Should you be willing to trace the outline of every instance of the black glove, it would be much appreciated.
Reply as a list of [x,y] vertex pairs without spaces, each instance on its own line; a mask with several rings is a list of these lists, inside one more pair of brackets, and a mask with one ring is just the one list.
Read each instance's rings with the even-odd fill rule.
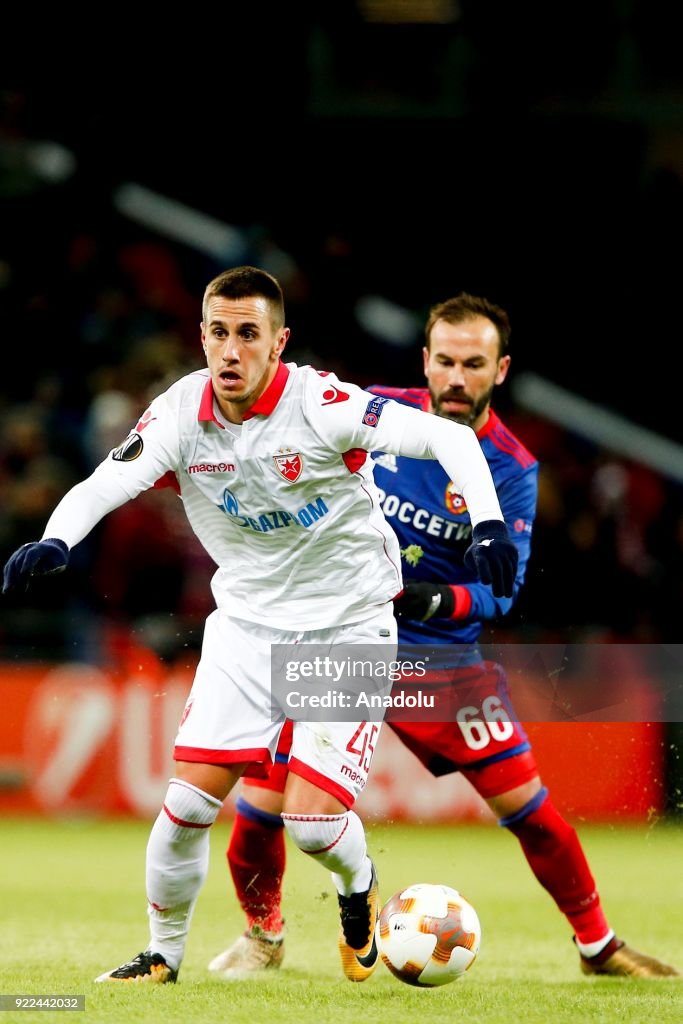
[[509,539],[506,524],[497,520],[480,522],[473,529],[473,542],[467,550],[464,557],[465,566],[477,575],[480,581],[485,584],[490,584],[495,597],[512,597],[518,562],[518,552],[516,547]]
[[60,539],[54,538],[25,544],[11,555],[4,568],[3,593],[15,590],[22,592],[27,590],[32,576],[54,574],[62,571],[66,568],[69,558],[69,547]]
[[455,606],[455,598],[450,585],[426,582],[408,581],[405,585],[404,591],[394,602],[394,609],[397,616],[415,621],[427,621],[433,617],[448,618],[452,616]]

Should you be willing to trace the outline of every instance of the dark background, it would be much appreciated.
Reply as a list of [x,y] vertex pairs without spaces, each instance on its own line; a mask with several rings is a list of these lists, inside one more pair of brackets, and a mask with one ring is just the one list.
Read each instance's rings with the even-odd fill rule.
[[[121,183],[136,182],[245,230],[245,258],[274,270],[285,285],[293,351],[302,350],[359,383],[421,384],[420,334],[403,347],[377,337],[359,323],[355,304],[363,295],[379,295],[413,314],[418,328],[431,304],[465,288],[505,305],[512,319],[513,378],[528,369],[640,425],[678,441],[683,125],[675,5],[659,0],[579,0],[572,4],[350,0],[346,3],[200,6],[143,20],[139,12],[99,11],[96,22],[63,12],[14,14],[1,43],[0,324],[4,339],[0,413],[8,423],[18,408],[42,422],[43,440],[17,448],[16,433],[4,432],[1,481],[7,498],[0,522],[1,553],[40,534],[50,506],[69,481],[91,468],[88,415],[96,395],[114,387],[145,407],[146,391],[174,367],[196,360],[200,291],[225,264],[143,228],[115,211],[112,199]],[[677,640],[683,546],[680,484],[628,458],[611,454],[518,409],[505,388],[496,405],[544,463],[534,554],[523,598],[509,625],[558,639],[600,630],[622,639]],[[107,597],[87,566],[103,547],[101,531],[87,544],[58,600],[68,605],[85,586],[91,608],[121,616],[181,613],[181,571],[164,586],[167,604],[149,592],[149,573]],[[73,156],[73,172],[57,182],[32,169],[26,152],[38,140],[56,141]],[[36,443],[43,455],[63,459],[62,473],[26,502],[24,483],[36,476]],[[130,363],[141,342],[161,334],[174,342],[147,365]],[[168,565],[168,551],[158,551],[158,566]]]
[[[61,14],[6,34],[3,92],[22,96],[5,120],[27,136],[59,140],[76,154],[78,169],[54,208],[44,195],[42,205],[15,214],[14,230],[22,237],[31,277],[48,272],[66,234],[76,226],[111,232],[110,196],[120,182],[136,181],[233,224],[263,228],[314,277],[327,278],[321,291],[339,304],[368,288],[417,311],[459,288],[485,293],[509,308],[516,331],[514,361],[668,435],[678,437],[677,375],[666,361],[674,356],[680,271],[683,156],[680,65],[673,5],[663,0],[578,0],[572,4],[466,2],[348,3],[227,5],[153,23],[105,16],[99,26],[68,24]],[[386,17],[406,9],[427,18],[435,7],[446,23],[386,24],[367,20],[376,8]],[[331,233],[341,234],[353,253],[342,267],[320,261]],[[345,311],[321,303],[320,317],[334,319]],[[325,342],[326,324],[308,325]]]

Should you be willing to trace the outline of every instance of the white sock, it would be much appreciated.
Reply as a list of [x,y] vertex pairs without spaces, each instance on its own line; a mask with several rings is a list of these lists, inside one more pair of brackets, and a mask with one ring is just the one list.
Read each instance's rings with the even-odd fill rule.
[[193,910],[208,870],[209,854],[209,829],[221,808],[221,802],[193,785],[177,779],[171,779],[163,807],[152,829],[147,846],[146,883],[150,929],[149,951],[161,954],[172,969],[177,970],[181,963]]
[[602,951],[615,935],[614,931],[610,930],[605,937],[590,943],[582,943],[576,938],[576,944],[580,952],[584,957],[589,958],[596,956]]
[[364,830],[360,819],[352,810],[339,815],[302,815],[282,814],[282,819],[293,842],[304,852],[313,857],[331,871],[333,881],[338,892],[346,896],[368,890],[373,869],[367,852]]

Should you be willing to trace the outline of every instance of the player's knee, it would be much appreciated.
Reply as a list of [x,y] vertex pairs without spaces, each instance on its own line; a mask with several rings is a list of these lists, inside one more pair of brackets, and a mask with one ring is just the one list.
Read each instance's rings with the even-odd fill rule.
[[283,814],[282,819],[288,834],[296,846],[303,851],[314,856],[325,852],[338,843],[350,824],[350,815],[356,816],[352,811],[335,815],[303,815]]
[[171,779],[168,788],[160,816],[160,820],[164,823],[167,833],[180,840],[196,838],[208,830],[215,820],[221,808],[221,801],[191,784],[179,779]]
[[235,805],[236,811],[239,816],[241,827],[252,830],[261,829],[282,829],[283,825],[281,814],[281,800],[280,806],[274,805],[277,809],[272,811],[265,808],[256,803],[252,803],[250,792],[248,796],[240,796],[237,800]]
[[269,789],[264,787],[247,784],[243,779],[242,793],[237,802],[238,808],[244,805],[258,812],[278,818],[283,810],[283,795],[281,791]]
[[515,813],[499,819],[499,825],[507,828],[522,841],[526,839],[535,843],[549,844],[554,847],[571,842],[576,835],[575,830],[558,811],[553,804],[546,787],[542,787],[526,804]]
[[515,810],[508,814],[499,817],[498,824],[502,827],[507,828],[514,832],[537,813],[549,799],[549,795],[548,790],[545,786],[541,786],[534,795],[529,798],[519,809]]
[[514,786],[487,798],[487,802],[499,820],[510,818],[527,807],[543,787],[539,775],[535,776],[519,785]]

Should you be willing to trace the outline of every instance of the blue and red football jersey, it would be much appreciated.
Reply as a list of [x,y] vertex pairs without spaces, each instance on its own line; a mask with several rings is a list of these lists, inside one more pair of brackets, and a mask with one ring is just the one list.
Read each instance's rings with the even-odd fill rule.
[[[538,462],[504,425],[494,411],[490,410],[488,421],[477,435],[490,468],[510,537],[518,547],[519,560],[514,598],[495,598],[489,586],[480,583],[463,565],[464,554],[471,541],[471,522],[465,503],[438,462],[374,453],[374,474],[385,516],[397,535],[402,549],[418,544],[424,552],[415,566],[402,559],[404,580],[422,580],[456,585],[456,618],[450,620],[434,618],[425,623],[400,619],[400,640],[409,643],[471,644],[477,641],[484,621],[501,616],[509,611],[523,582],[529,556],[538,485]],[[372,386],[368,391],[426,411],[429,406],[429,391],[425,388],[406,389]]]

